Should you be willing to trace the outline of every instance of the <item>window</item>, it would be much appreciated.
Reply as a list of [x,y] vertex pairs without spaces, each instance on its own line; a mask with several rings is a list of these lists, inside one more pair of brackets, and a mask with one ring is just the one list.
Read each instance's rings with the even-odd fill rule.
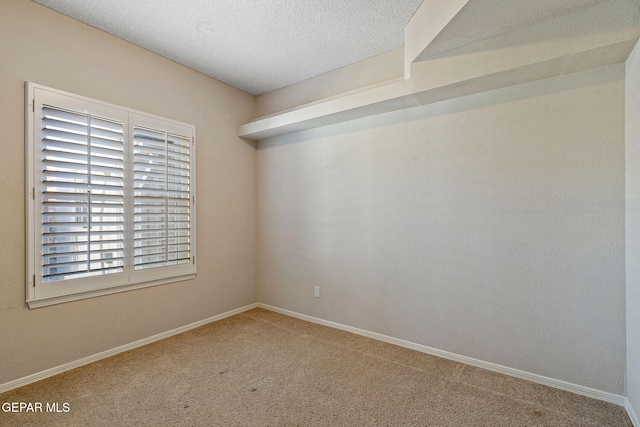
[[34,307],[193,278],[196,272],[195,257],[195,127],[33,84],[26,83],[27,232],[27,301],[30,307]]

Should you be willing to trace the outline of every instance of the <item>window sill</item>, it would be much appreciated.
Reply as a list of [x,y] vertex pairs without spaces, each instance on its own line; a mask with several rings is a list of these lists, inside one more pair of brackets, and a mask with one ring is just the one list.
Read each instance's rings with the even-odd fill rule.
[[172,283],[194,279],[197,275],[197,272],[180,276],[141,283],[131,284],[115,287],[104,288],[80,293],[69,294],[31,300],[26,301],[30,309],[38,308],[53,305],[111,294],[125,292],[133,290]]

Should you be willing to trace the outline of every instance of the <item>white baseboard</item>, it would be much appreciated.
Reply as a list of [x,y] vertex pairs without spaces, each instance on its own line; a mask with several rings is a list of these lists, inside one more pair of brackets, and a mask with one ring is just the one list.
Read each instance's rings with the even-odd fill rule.
[[[345,325],[306,315],[272,306],[266,304],[258,303],[258,307],[326,326],[346,331],[407,348],[447,359],[496,372],[548,386],[593,398],[626,407],[629,412],[630,405],[625,404],[628,400],[624,396],[602,391],[556,379],[484,361],[438,349],[396,338]],[[637,423],[633,425],[640,427]]]
[[625,398],[625,402],[624,406],[629,416],[634,427],[640,427],[640,420],[637,415],[628,398]]
[[190,330],[252,309],[259,305],[255,303],[214,316],[146,338],[105,351],[74,361],[5,383],[0,385],[0,394],[16,388],[74,369],[123,352],[137,348]]
[[233,310],[146,338],[108,350],[27,376],[0,385],[0,394],[5,392],[97,361],[135,348],[161,340],[252,309],[258,307],[326,326],[342,330],[447,359],[515,377],[619,405],[624,406],[634,426],[640,427],[639,419],[629,401],[626,397],[571,383],[464,356],[381,334],[337,323],[260,303],[255,303]]

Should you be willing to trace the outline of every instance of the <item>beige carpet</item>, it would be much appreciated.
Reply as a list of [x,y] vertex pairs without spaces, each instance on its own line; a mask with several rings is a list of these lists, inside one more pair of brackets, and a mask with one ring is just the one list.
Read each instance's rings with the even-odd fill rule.
[[0,395],[0,402],[56,402],[69,404],[69,412],[46,413],[0,413],[0,426],[400,426],[632,426],[622,407],[435,357],[349,333],[317,325],[261,309],[255,309],[168,339],[130,351]]

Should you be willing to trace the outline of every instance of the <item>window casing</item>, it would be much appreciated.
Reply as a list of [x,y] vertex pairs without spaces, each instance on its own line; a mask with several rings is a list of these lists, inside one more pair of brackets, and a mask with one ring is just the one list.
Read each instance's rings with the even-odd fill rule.
[[27,301],[30,308],[193,278],[196,274],[195,253],[195,127],[26,82],[27,284]]

